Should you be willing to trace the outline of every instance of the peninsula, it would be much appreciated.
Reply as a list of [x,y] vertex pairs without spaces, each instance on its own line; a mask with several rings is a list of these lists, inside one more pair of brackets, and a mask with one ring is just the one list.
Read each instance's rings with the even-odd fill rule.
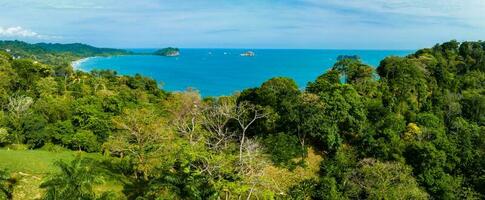
[[180,55],[180,50],[178,48],[168,47],[169,48],[164,48],[156,51],[155,53],[154,51],[154,55],[164,56],[171,57],[175,57]]

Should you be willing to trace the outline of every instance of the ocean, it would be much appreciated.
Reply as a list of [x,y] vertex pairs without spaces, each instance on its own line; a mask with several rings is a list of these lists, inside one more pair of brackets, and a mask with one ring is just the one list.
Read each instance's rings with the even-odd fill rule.
[[[326,72],[336,62],[339,55],[358,55],[364,63],[377,67],[382,59],[388,56],[404,56],[415,52],[410,50],[308,50],[286,49],[260,49],[252,50],[256,55],[252,57],[246,57],[239,55],[247,49],[181,49],[179,57],[166,57],[150,55],[137,55],[88,58],[75,63],[75,67],[81,70],[88,71],[95,69],[107,69],[116,70],[118,74],[127,75],[139,74],[150,77],[158,81],[164,90],[173,91],[182,91],[190,88],[198,90],[204,96],[214,96],[229,95],[247,88],[260,86],[263,82],[273,77],[288,77],[294,79],[300,88],[304,88],[308,82],[313,81],[320,75]],[[152,52],[156,49],[128,49],[135,52],[142,53]]]

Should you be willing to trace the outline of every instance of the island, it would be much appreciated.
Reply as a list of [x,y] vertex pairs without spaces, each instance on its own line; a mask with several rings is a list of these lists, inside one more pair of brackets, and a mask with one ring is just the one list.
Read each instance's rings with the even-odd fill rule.
[[360,56],[356,55],[339,55],[337,58],[338,61],[346,59],[360,60]]
[[169,48],[164,48],[156,51],[155,53],[154,51],[154,55],[164,56],[171,57],[175,57],[180,55],[180,50],[178,48],[168,47]]
[[255,56],[255,53],[251,51],[247,51],[239,55],[246,57],[251,57]]

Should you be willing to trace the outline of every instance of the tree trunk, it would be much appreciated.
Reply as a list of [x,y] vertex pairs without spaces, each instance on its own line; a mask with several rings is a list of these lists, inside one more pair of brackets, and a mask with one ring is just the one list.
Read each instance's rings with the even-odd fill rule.
[[245,133],[247,129],[245,128],[244,127],[242,134],[242,138],[240,143],[239,152],[239,159],[242,164],[242,159],[243,147],[245,140]]

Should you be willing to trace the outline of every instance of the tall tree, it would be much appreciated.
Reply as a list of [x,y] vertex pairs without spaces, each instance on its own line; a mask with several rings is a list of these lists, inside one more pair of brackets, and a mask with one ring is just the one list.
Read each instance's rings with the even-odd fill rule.
[[[118,130],[105,144],[105,148],[113,153],[117,154],[122,157],[126,156],[127,158],[131,159],[134,164],[134,174],[136,178],[140,177],[147,181],[150,174],[150,172],[160,164],[158,159],[166,153],[172,150],[165,147],[173,137],[168,128],[162,124],[164,123],[159,116],[152,110],[143,108],[144,109],[137,109],[125,110],[124,114],[114,118],[113,122],[117,125]],[[162,164],[171,164],[166,160],[167,162]]]
[[14,133],[14,140],[16,144],[21,144],[23,141],[24,134],[23,136],[22,121],[23,119],[30,114],[30,113],[29,109],[33,103],[33,99],[31,97],[25,96],[15,96],[9,98],[9,103],[7,104],[7,108],[9,112],[9,115],[10,121],[14,128],[13,135]]

